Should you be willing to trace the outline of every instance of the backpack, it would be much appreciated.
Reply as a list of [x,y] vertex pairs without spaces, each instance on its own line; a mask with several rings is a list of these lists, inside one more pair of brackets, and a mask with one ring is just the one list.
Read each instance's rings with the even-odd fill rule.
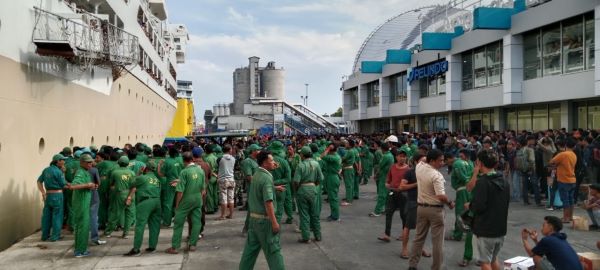
[[529,161],[528,158],[527,147],[522,147],[522,148],[516,151],[515,162],[515,169],[521,172],[525,173],[529,171],[530,167]]

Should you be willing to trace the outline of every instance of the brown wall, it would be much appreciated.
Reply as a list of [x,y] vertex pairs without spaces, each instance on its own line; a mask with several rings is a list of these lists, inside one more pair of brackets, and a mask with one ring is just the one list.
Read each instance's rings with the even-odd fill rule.
[[[161,143],[171,124],[176,108],[158,95],[132,75],[125,75],[114,82],[111,92],[108,96],[44,73],[35,71],[27,66],[0,56],[0,148],[0,232],[0,251],[39,229],[43,203],[35,183],[43,168],[47,166],[53,155],[69,144],[71,136],[76,146],[89,146],[93,137],[95,146],[108,144],[122,147],[126,143],[144,142],[148,144]],[[44,148],[39,147],[40,138],[44,138]]]

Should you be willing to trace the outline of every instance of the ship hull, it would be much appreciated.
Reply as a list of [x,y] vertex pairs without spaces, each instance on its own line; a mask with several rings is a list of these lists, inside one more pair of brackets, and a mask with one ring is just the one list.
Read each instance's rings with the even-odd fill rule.
[[0,206],[0,250],[5,249],[15,242],[39,229],[43,202],[36,185],[36,180],[44,167],[48,166],[52,156],[66,146],[111,145],[121,147],[127,143],[143,142],[149,145],[161,143],[170,127],[176,110],[172,103],[160,96],[145,84],[126,71],[114,82],[107,81],[107,85],[111,85],[109,94],[98,92],[56,76],[3,56],[0,56],[0,122]]

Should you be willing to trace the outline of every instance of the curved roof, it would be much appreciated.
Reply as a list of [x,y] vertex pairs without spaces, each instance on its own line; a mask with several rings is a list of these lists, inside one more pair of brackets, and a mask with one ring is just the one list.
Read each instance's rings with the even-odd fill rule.
[[453,25],[463,24],[463,21],[451,20],[450,17],[457,17],[456,15],[469,15],[464,10],[455,8],[448,5],[431,5],[406,11],[391,18],[379,26],[366,38],[358,52],[355,59],[352,73],[360,71],[361,61],[383,61],[386,57],[386,51],[390,49],[409,49],[418,44],[421,44],[421,32],[445,32],[452,31]]

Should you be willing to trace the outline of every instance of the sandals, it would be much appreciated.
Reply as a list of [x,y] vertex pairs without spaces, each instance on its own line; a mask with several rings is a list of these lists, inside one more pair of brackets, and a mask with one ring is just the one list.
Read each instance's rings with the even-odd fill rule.
[[462,261],[458,263],[458,266],[461,267],[465,267],[469,266],[470,261],[466,260],[463,259]]
[[408,255],[402,254],[401,253],[400,258],[407,260],[410,258]]
[[390,242],[390,238],[388,237],[378,237],[377,239],[384,242],[388,243]]
[[424,250],[423,249],[421,256],[426,257],[427,257],[427,258],[432,256],[431,253],[429,253]]
[[448,241],[455,241],[459,242],[462,240],[454,238],[452,235],[449,235],[445,237],[445,240]]
[[215,220],[219,221],[228,219],[225,217],[219,217],[215,219]]

